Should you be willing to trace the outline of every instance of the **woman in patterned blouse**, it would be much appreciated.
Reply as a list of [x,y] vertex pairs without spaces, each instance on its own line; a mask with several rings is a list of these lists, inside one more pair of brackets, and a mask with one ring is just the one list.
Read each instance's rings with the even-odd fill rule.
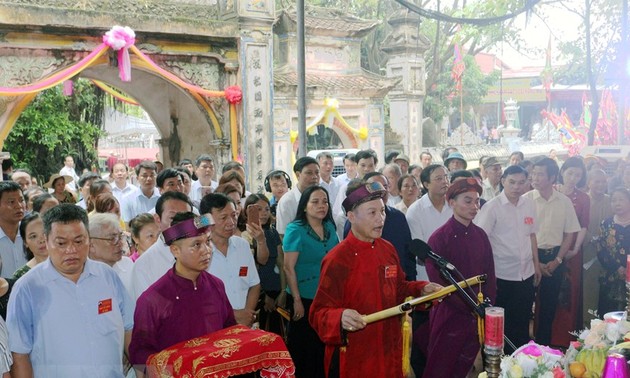
[[598,258],[603,268],[600,278],[600,292],[598,308],[598,313],[601,317],[607,312],[624,310],[626,302],[626,292],[625,288],[626,272],[626,256],[630,251],[630,190],[621,187],[613,190],[611,200],[614,216],[604,220],[601,225],[601,233],[597,244]]

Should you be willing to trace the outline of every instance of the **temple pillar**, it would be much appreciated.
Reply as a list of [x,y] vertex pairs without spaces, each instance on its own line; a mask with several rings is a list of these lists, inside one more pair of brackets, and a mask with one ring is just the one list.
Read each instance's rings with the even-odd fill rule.
[[423,140],[422,126],[423,116],[423,103],[426,92],[425,83],[425,61],[423,57],[425,52],[430,46],[430,42],[427,37],[418,33],[417,28],[421,20],[418,15],[405,9],[399,9],[393,13],[388,22],[392,27],[392,31],[384,41],[381,49],[390,55],[386,67],[386,76],[390,78],[402,78],[398,85],[389,92],[390,108],[390,123],[392,130],[400,136],[404,152],[409,155],[412,161],[419,161],[419,156],[422,150]]
[[270,147],[273,143],[273,47],[272,28],[275,13],[273,0],[245,0],[238,2],[237,10],[239,19],[240,33],[239,59],[241,68],[239,81],[243,91],[243,97],[239,146],[239,153],[244,164],[248,181],[247,186],[251,192],[264,192],[263,183],[264,177],[273,167],[273,151]]

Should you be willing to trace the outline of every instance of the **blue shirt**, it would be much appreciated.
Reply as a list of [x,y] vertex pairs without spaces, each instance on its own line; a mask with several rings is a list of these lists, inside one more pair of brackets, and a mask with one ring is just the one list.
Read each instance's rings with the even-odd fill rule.
[[[412,239],[409,226],[405,216],[402,212],[386,204],[385,209],[386,216],[382,233],[382,238],[390,242],[396,250],[407,281],[415,281],[417,272],[416,269],[416,261],[414,256],[409,250],[409,246]],[[344,239],[348,234],[351,227],[350,222],[346,221],[344,232]]]
[[35,377],[61,377],[65,378],[100,377],[123,377],[122,357],[124,342],[124,331],[133,328],[133,304],[116,272],[105,264],[87,259],[84,269],[76,284],[59,273],[49,260],[38,265],[16,283],[10,296],[7,323],[9,334],[9,346],[12,353],[29,354]]
[[144,195],[141,190],[135,191],[124,196],[120,204],[121,214],[122,219],[127,223],[136,216],[143,213],[149,213],[155,206],[160,196],[158,188],[155,188],[150,198]]
[[[320,268],[322,260],[326,254],[339,243],[334,224],[331,222],[324,222],[324,231],[325,235],[324,240],[321,240],[308,224],[304,224],[300,221],[293,221],[287,226],[283,241],[283,248],[285,253],[300,253],[295,266],[298,287],[301,298],[313,299],[318,287],[320,275]],[[288,286],[286,290],[290,293]]]
[[2,228],[0,228],[0,276],[4,278],[11,278],[16,270],[24,265],[27,261],[24,252],[23,241],[19,233],[17,233],[14,242],[8,237]]

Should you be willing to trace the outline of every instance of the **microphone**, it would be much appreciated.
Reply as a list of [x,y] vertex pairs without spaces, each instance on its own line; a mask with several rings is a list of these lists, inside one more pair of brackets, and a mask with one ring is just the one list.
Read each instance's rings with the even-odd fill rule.
[[455,266],[442,257],[437,254],[431,250],[430,246],[425,242],[419,239],[413,239],[409,245],[408,250],[415,256],[424,262],[427,257],[434,261],[440,269],[446,269],[450,271],[456,271]]

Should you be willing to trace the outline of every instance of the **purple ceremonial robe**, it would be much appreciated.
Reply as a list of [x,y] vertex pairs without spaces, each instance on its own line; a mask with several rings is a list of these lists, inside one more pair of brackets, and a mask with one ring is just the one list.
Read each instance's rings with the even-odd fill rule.
[[205,335],[236,324],[233,310],[226,295],[224,285],[218,278],[204,271],[198,277],[195,283],[188,279],[176,275],[174,267],[152,285],[138,298],[134,315],[134,326],[129,351],[130,362],[135,365],[144,365],[150,355],[180,342]]
[[[430,378],[446,377],[444,378],[465,377],[473,365],[476,356],[480,348],[477,331],[477,319],[472,310],[458,293],[454,293],[432,308],[430,315],[430,333],[426,368],[423,376]],[[466,227],[452,216],[445,224],[433,233],[428,242],[433,251],[455,265],[466,279],[483,274],[487,274],[487,281],[483,284],[482,293],[494,303],[496,296],[496,280],[491,245],[485,232],[473,223]],[[450,284],[441,275],[434,263],[428,261],[426,268],[430,281],[446,286]],[[476,295],[480,287],[476,285],[473,289]],[[461,280],[454,276],[456,280]]]

